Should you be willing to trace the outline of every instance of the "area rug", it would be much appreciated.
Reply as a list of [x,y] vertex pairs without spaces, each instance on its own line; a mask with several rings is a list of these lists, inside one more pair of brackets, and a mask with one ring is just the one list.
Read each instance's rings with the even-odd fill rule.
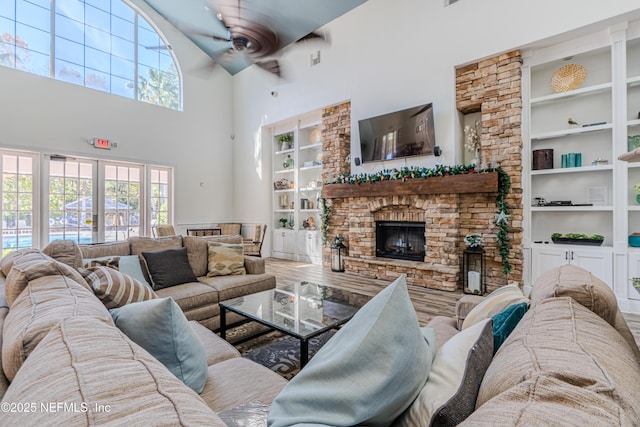
[[[293,378],[300,370],[299,362],[300,350],[300,340],[276,331],[272,331],[258,337],[250,339],[239,344],[235,345],[243,357],[265,366],[289,380]],[[258,333],[266,331],[266,328],[254,322],[250,322],[227,330],[227,340],[232,343]],[[309,340],[309,359],[334,335],[335,331],[331,330]]]

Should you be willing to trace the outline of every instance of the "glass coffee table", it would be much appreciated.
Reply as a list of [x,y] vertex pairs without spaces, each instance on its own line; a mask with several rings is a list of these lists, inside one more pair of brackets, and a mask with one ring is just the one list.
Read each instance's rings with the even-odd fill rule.
[[300,340],[300,365],[302,369],[308,361],[308,344],[310,339],[329,330],[338,328],[352,318],[357,311],[367,302],[370,297],[345,290],[308,282],[302,282],[280,287],[220,302],[220,337],[226,340],[226,313],[230,311]]

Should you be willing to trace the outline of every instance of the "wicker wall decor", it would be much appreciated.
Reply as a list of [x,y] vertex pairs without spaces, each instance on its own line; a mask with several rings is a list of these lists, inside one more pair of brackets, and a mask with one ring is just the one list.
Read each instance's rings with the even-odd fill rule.
[[564,92],[576,89],[580,87],[586,78],[587,74],[585,67],[575,64],[568,64],[568,65],[561,67],[552,74],[551,81],[551,86],[554,91],[559,92]]

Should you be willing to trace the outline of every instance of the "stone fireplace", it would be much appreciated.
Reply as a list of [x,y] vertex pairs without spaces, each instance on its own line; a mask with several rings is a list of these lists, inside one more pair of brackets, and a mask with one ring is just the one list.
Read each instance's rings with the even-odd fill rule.
[[424,261],[425,235],[425,226],[424,222],[401,221],[376,221],[375,225],[376,241],[376,257],[416,261]]
[[[453,186],[445,184],[427,194],[409,184],[420,179],[405,182],[403,187],[383,192],[362,191],[368,184],[352,185],[341,194],[330,196],[327,190],[330,185],[324,187],[323,196],[329,200],[331,218],[327,229],[330,241],[336,234],[342,234],[348,247],[345,262],[346,273],[392,281],[401,274],[406,274],[408,283],[419,286],[452,291],[461,288],[462,253],[466,246],[463,240],[466,234],[481,234],[484,240],[483,246],[486,252],[487,290],[491,291],[514,280],[522,281],[523,270],[522,223],[522,142],[520,133],[522,108],[521,93],[521,59],[519,51],[512,51],[456,69],[456,106],[460,114],[481,112],[480,149],[488,161],[493,160],[509,175],[512,189],[505,199],[511,210],[508,233],[511,273],[506,277],[502,272],[501,256],[494,223],[496,216],[496,190],[476,186],[484,174],[465,175],[473,179],[457,187],[470,191],[458,192],[453,190]],[[351,173],[350,155],[351,105],[349,101],[326,108],[323,112],[323,182],[330,182],[338,175]],[[377,257],[376,234],[376,221],[403,221],[423,223],[425,241],[423,261]],[[324,265],[329,265],[330,248],[326,246],[323,253]],[[437,186],[431,177],[422,185],[430,187]],[[442,141],[440,145],[456,144],[456,141]]]

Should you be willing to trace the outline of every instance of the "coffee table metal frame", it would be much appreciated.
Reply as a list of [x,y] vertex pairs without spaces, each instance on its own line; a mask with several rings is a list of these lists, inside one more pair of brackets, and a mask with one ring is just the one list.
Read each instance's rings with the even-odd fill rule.
[[[230,311],[251,320],[300,340],[300,368],[304,367],[308,361],[309,343],[310,339],[330,330],[339,328],[353,317],[359,308],[363,305],[362,298],[349,298],[349,296],[357,294],[335,288],[308,282],[302,282],[296,284],[268,290],[219,302],[220,310],[220,337],[226,340],[227,323],[226,314]],[[290,302],[294,305],[296,301],[300,304],[305,304],[313,309],[321,310],[317,315],[322,315],[322,321],[313,325],[313,330],[309,330],[309,322],[299,318],[294,318],[289,321],[295,323],[287,325],[274,321],[274,314],[277,308]],[[264,302],[273,301],[273,311],[269,313],[271,317],[257,314],[244,308],[253,304],[260,304],[265,311]],[[329,315],[324,314],[326,306],[332,306],[339,314],[334,318]],[[335,295],[325,299],[324,295],[336,292],[340,298],[335,298]],[[345,297],[346,294],[347,301],[335,301]],[[249,338],[254,338],[265,333],[263,332]],[[311,288],[315,292],[304,292]],[[299,310],[295,310],[294,314],[298,314]]]

